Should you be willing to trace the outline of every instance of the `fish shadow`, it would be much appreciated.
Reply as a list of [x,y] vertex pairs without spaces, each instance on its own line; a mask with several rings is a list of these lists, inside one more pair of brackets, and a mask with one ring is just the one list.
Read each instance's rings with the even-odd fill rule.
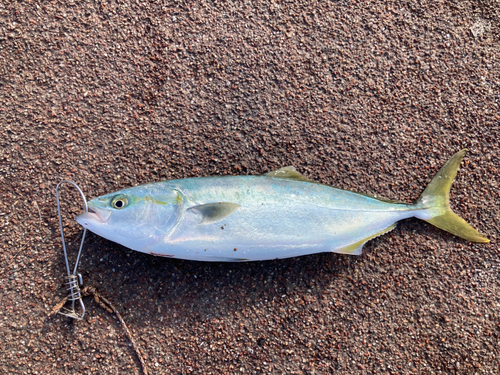
[[[174,336],[186,331],[187,327],[198,326],[195,330],[202,331],[205,322],[220,324],[230,320],[238,320],[247,325],[257,324],[271,307],[265,305],[279,303],[286,309],[304,305],[306,299],[316,300],[335,283],[339,274],[353,267],[359,258],[331,253],[326,253],[293,258],[269,261],[234,263],[219,263],[188,261],[156,257],[133,251],[90,233],[87,238],[79,267],[85,286],[92,286],[119,311],[125,323],[137,341],[145,327]],[[123,334],[123,329],[112,312],[108,312],[89,296],[83,298],[87,310],[83,322],[58,315],[46,318],[41,334],[49,335],[56,330],[62,342],[68,343],[68,354],[61,357],[61,362],[75,373],[79,371],[70,353],[76,351],[87,353],[91,357],[100,344],[81,338],[91,331],[98,341],[109,339],[112,332],[116,344],[133,357],[133,351]],[[260,336],[256,342],[259,347],[265,347],[265,334],[258,328],[253,332]],[[299,314],[287,314],[283,324],[290,324],[301,319]],[[61,276],[61,284],[55,299],[62,298],[67,291]],[[67,237],[72,243],[77,243],[78,234],[72,233]],[[139,346],[146,345],[139,340]],[[62,263],[58,270],[63,271]]]
[[336,281],[338,274],[353,266],[361,258],[331,253],[324,253],[278,260],[233,263],[229,262],[206,262],[190,261],[157,257],[133,251],[97,236],[90,234],[86,241],[85,252],[82,256],[80,267],[86,285],[92,285],[118,308],[124,317],[129,316],[133,321],[175,319],[185,315],[198,320],[218,318],[274,301],[298,295],[320,296]]
[[[278,260],[247,262],[203,262],[157,257],[131,250],[93,234],[88,233],[79,269],[83,276],[84,284],[95,287],[100,293],[113,303],[123,316],[138,322],[149,320],[179,319],[180,316],[200,320],[218,318],[278,300],[289,299],[306,295],[318,298],[332,288],[337,288],[339,274],[351,272],[357,263],[367,260],[361,257],[331,253],[323,253]],[[401,222],[392,234],[374,239],[365,245],[364,253],[370,253],[391,236],[402,238],[415,232],[414,227],[426,227],[421,221],[409,219]],[[65,286],[61,284],[60,292],[64,292]]]

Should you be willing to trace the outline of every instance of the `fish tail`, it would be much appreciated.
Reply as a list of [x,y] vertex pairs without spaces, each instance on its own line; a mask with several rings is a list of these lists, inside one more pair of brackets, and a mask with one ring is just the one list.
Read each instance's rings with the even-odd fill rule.
[[483,243],[488,243],[490,240],[473,228],[464,220],[452,211],[449,204],[449,194],[451,186],[456,175],[461,162],[467,150],[463,149],[452,156],[438,172],[416,202],[416,205],[423,208],[428,208],[425,215],[415,215],[437,227],[469,241]]

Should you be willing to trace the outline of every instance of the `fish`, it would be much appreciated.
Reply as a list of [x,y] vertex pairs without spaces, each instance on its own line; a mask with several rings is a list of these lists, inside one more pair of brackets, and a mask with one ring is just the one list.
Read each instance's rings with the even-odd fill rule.
[[79,224],[98,235],[131,249],[156,256],[198,261],[227,262],[260,261],[293,257],[326,252],[361,255],[365,243],[394,229],[399,220],[415,217],[471,242],[488,243],[488,239],[451,210],[449,202],[450,188],[467,149],[454,154],[439,171],[414,204],[394,201],[328,186],[309,179],[299,173],[292,167],[286,167],[262,175],[197,177],[156,182],[129,188],[95,198],[88,203],[89,211],[78,215],[75,219]]

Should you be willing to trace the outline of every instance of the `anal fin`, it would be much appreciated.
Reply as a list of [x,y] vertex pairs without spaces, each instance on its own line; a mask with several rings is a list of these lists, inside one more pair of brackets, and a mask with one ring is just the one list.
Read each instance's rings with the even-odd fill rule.
[[362,255],[362,249],[365,243],[372,239],[384,234],[390,231],[396,227],[396,222],[389,227],[385,228],[381,231],[352,244],[347,245],[333,250],[332,251],[337,253],[355,255]]

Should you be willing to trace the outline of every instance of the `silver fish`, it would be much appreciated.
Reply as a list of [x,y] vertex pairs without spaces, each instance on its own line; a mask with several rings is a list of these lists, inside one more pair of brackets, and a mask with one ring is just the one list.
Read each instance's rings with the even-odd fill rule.
[[414,204],[391,201],[319,184],[297,173],[293,167],[287,167],[259,176],[234,176],[191,178],[152,183],[122,190],[93,199],[88,205],[91,212],[79,214],[76,219],[82,226],[101,236],[131,249],[154,255],[201,261],[253,261],[292,257],[323,252],[331,252],[360,255],[366,242],[393,229],[399,220],[416,217],[469,241],[487,243],[488,239],[451,211],[449,204],[449,191],[466,150],[462,150],[454,155],[437,174]]

